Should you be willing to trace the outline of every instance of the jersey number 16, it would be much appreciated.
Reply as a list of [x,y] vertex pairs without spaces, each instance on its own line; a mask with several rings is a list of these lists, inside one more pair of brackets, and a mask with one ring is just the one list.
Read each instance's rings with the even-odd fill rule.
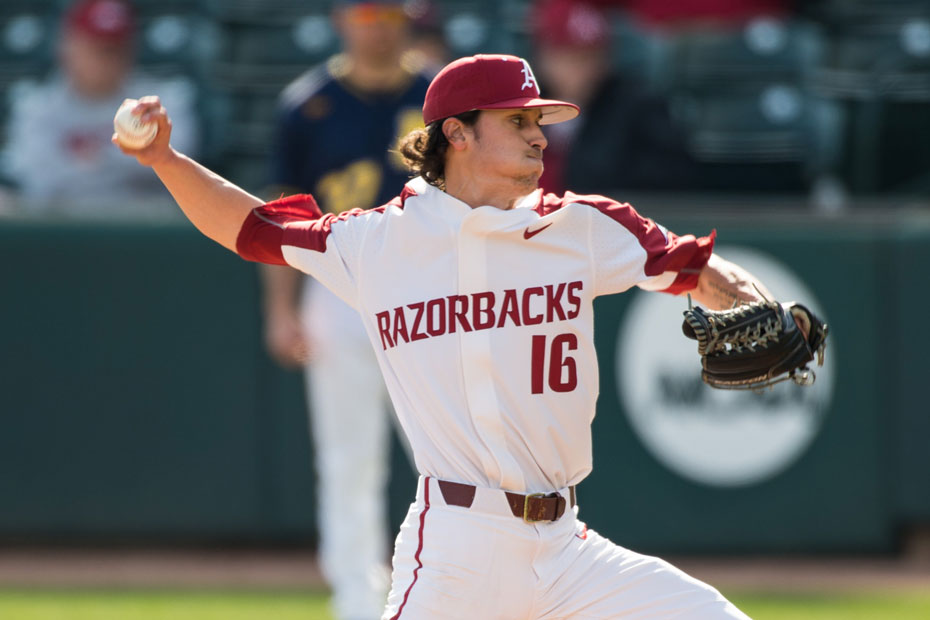
[[549,387],[552,391],[561,393],[573,391],[577,386],[577,371],[575,359],[570,356],[566,355],[566,351],[575,351],[578,345],[577,335],[570,333],[556,335],[552,338],[551,345],[547,347],[547,335],[532,335],[531,364],[531,394],[543,394],[547,378]]

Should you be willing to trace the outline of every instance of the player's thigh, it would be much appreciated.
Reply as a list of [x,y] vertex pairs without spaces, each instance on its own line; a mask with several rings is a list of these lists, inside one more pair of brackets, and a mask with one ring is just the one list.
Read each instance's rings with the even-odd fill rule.
[[402,619],[509,619],[525,617],[532,603],[534,579],[532,572],[533,541],[515,529],[510,521],[523,526],[522,521],[479,514],[455,507],[433,506],[424,512],[422,505],[414,504],[403,525],[397,539],[393,561],[392,586],[384,618],[394,618],[399,611]]
[[690,576],[663,559],[639,554],[619,546],[578,522],[578,532],[552,560],[555,574],[562,570],[546,598],[546,606],[539,617],[549,620],[560,618],[593,619],[617,618],[646,619],[686,618],[692,620],[748,618],[712,587]]
[[387,434],[390,427],[389,413],[384,396],[383,381],[370,347],[364,348],[359,347],[323,348],[318,352],[319,358],[306,367],[306,383],[311,424],[317,448],[321,450],[338,450],[348,459],[361,457],[371,461],[374,451],[379,458],[386,446]]

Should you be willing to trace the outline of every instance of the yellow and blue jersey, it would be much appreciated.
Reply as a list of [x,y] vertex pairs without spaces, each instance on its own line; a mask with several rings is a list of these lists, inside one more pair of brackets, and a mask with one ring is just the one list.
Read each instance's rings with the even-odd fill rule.
[[341,56],[335,56],[296,79],[282,92],[277,121],[277,131],[272,162],[272,185],[294,191],[313,194],[324,211],[338,213],[355,207],[368,208],[388,202],[410,177],[396,150],[397,140],[422,124],[422,104],[430,79],[413,68],[408,69],[410,78],[397,89],[389,92],[364,92],[354,89],[343,79],[346,60]]

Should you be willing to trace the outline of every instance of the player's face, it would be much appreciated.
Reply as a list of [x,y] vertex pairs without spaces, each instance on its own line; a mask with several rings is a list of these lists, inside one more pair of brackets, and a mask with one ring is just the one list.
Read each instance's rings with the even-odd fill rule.
[[344,8],[336,15],[336,23],[342,38],[345,51],[350,55],[371,64],[394,64],[408,45],[409,31],[409,21],[401,4],[362,3]]
[[534,190],[543,171],[542,155],[547,143],[539,124],[542,114],[539,109],[504,109],[500,110],[483,110],[470,133],[470,139],[473,146],[472,165],[478,177],[489,182],[509,183],[524,193]]
[[60,51],[62,64],[69,79],[76,90],[84,95],[94,97],[104,97],[112,94],[120,88],[132,66],[132,57],[131,50],[126,44],[104,42],[77,32],[70,32],[63,38]]

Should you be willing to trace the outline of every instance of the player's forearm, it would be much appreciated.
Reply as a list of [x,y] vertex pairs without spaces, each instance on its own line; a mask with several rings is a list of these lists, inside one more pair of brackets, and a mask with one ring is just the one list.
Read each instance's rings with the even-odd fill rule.
[[296,315],[299,286],[301,278],[299,273],[294,269],[288,266],[272,265],[260,265],[263,294],[263,310],[267,319],[272,320],[283,315]]
[[187,217],[203,234],[235,252],[236,240],[243,223],[252,209],[263,204],[263,201],[214,173],[185,155],[172,151],[171,155],[153,164],[153,169]]
[[758,279],[741,267],[712,253],[709,261],[700,274],[697,287],[690,293],[693,299],[707,308],[716,310],[725,309],[747,302],[761,301],[765,298],[774,299],[770,293]]

